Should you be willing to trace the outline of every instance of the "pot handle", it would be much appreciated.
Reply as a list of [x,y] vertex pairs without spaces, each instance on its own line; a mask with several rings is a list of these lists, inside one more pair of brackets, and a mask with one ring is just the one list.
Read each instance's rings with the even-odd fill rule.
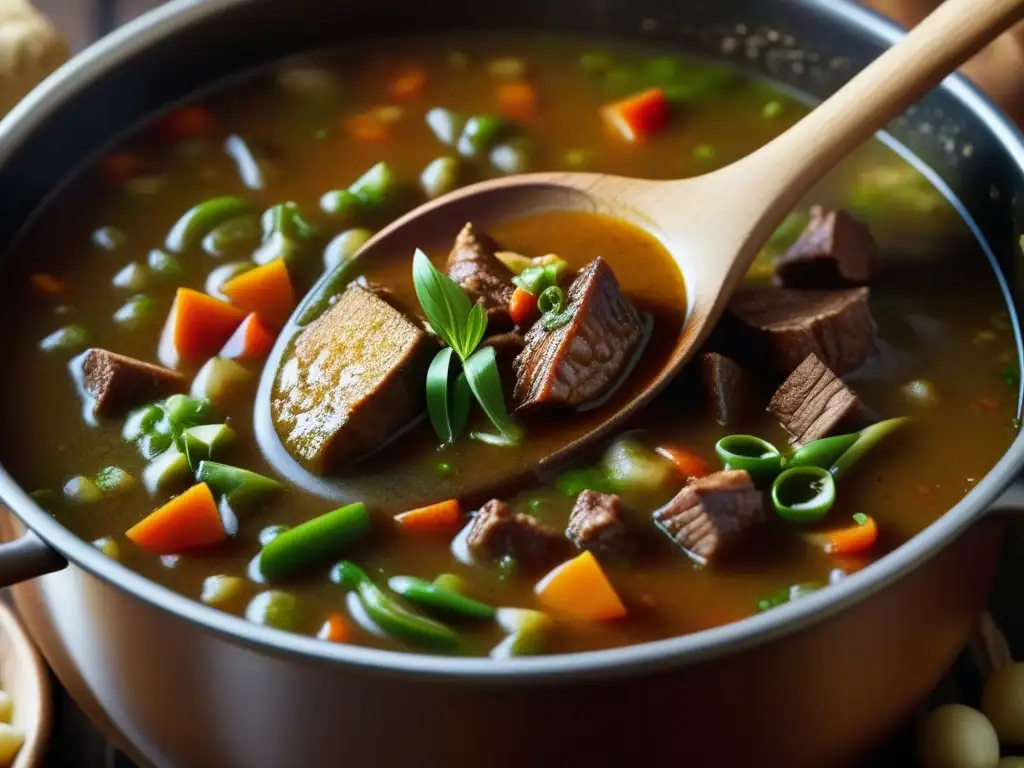
[[5,587],[61,570],[67,566],[67,560],[30,530],[19,538],[0,544],[0,587]]

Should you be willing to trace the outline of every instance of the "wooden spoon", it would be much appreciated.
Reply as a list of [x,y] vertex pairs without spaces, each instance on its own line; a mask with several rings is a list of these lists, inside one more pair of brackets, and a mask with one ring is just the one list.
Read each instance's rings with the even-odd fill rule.
[[[519,447],[518,473],[558,461],[602,437],[649,402],[676,375],[710,333],[761,248],[786,215],[823,175],[962,63],[1024,15],[1024,0],[949,0],[806,117],[766,145],[741,160],[703,176],[675,181],[646,180],[590,173],[540,173],[504,177],[459,189],[403,216],[369,240],[356,257],[360,260],[412,252],[428,243],[448,242],[467,220],[485,229],[495,222],[544,209],[580,210],[608,214],[633,222],[659,236],[677,263],[688,287],[689,307],[683,334],[664,366],[631,398],[586,431],[567,429],[560,439],[529,440]],[[456,495],[464,499],[483,496],[512,480],[510,467],[499,461],[489,468],[474,466],[472,476],[448,481],[412,465],[368,478],[355,470],[343,480],[314,478],[284,453],[270,419],[270,397],[275,373],[296,326],[292,323],[282,334],[264,370],[256,407],[256,437],[274,464],[296,483],[341,502],[357,498],[389,507],[407,506]]]

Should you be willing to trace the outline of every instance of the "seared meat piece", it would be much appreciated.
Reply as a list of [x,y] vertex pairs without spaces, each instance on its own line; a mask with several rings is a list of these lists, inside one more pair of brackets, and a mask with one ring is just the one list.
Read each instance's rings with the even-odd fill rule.
[[514,400],[519,411],[550,405],[579,406],[604,394],[620,377],[641,340],[643,324],[638,312],[623,294],[611,269],[599,256],[580,271],[567,292],[567,311],[571,313],[571,321],[549,332],[542,322],[535,323],[526,335],[526,348],[515,360],[517,378]]
[[728,307],[730,313],[749,327],[755,340],[762,345],[771,365],[784,376],[795,368],[810,354],[815,354],[838,375],[844,375],[858,367],[874,350],[874,326],[867,304],[869,293],[867,288],[831,291],[806,291],[767,287],[745,288],[736,293]]
[[742,418],[743,414],[750,411],[756,391],[753,379],[739,363],[724,355],[714,352],[705,352],[700,355],[699,362],[702,388],[707,399],[719,424],[726,425]]
[[172,394],[185,391],[187,387],[186,379],[181,373],[159,366],[98,348],[92,348],[82,356],[82,387],[94,400],[94,410],[100,416],[113,416],[132,408]]
[[481,343],[481,347],[489,346],[495,349],[496,360],[503,386],[503,392],[513,391],[515,384],[515,376],[514,363],[515,359],[523,350],[525,346],[525,340],[522,334],[515,331],[511,331],[501,334],[494,335],[484,339]]
[[778,280],[787,287],[804,288],[828,288],[869,282],[875,270],[877,255],[877,246],[868,228],[845,211],[837,210],[826,212],[821,206],[812,206],[810,221],[791,248],[775,260],[774,266]]
[[447,275],[464,289],[475,302],[483,305],[488,315],[488,332],[498,333],[512,328],[514,324],[509,315],[508,306],[515,287],[512,281],[513,273],[494,256],[499,247],[487,233],[476,231],[471,223],[467,223],[457,236],[447,261]]
[[625,517],[624,506],[619,496],[584,490],[577,497],[565,534],[578,548],[590,550],[600,557],[623,558],[630,554],[634,543]]
[[540,522],[530,515],[516,512],[505,503],[497,499],[491,499],[474,516],[466,541],[469,549],[474,556],[494,560],[509,556],[528,568],[547,566],[564,555],[569,551],[569,542],[556,530]]
[[697,562],[706,564],[717,559],[751,529],[767,520],[763,495],[755,487],[749,474],[743,470],[726,470],[696,479],[684,488],[669,502],[653,514],[656,523]]
[[769,409],[792,436],[792,442],[798,446],[829,435],[843,425],[851,426],[860,409],[860,401],[856,394],[848,388],[816,355],[811,354],[790,374],[771,399]]
[[300,333],[293,348],[281,365],[272,394],[272,414],[275,426],[288,452],[314,472],[326,473],[338,470],[381,445],[420,414],[424,406],[424,381],[429,363],[437,346],[422,326],[362,285],[351,284],[328,310]]

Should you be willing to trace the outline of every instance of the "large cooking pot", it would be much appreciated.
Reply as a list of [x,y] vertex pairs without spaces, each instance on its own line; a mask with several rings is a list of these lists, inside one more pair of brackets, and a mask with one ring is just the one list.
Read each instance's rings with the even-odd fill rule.
[[[1024,506],[1024,489],[1013,485],[1024,458],[1024,439],[1019,438],[991,472],[937,523],[889,556],[826,590],[748,620],[692,635],[615,650],[501,661],[416,655],[331,644],[258,626],[199,604],[140,577],[67,532],[0,468],[0,495],[14,511],[0,555],[0,581],[14,584],[15,599],[44,654],[73,696],[131,756],[143,764],[197,768],[431,765],[656,764],[827,766],[848,764],[883,739],[927,692],[957,653],[986,602],[1003,530],[996,511]],[[652,0],[520,0],[505,5],[466,0],[394,4],[331,0],[177,0],[123,28],[66,65],[0,123],[0,243],[6,243],[37,206],[84,158],[149,112],[224,76],[294,52],[374,36],[457,28],[510,27],[632,36],[728,59],[820,98],[830,92],[900,35],[895,27],[843,0],[693,0],[687,3]],[[1014,306],[1021,302],[1019,227],[1024,221],[1024,138],[966,81],[954,76],[891,127],[890,142],[903,144],[960,197]]]

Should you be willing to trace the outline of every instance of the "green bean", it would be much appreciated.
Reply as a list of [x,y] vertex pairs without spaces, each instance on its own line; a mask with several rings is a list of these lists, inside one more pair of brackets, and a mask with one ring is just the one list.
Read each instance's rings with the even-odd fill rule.
[[75,352],[80,351],[88,345],[90,337],[89,332],[82,326],[78,324],[73,324],[53,332],[40,341],[39,348],[45,352]]
[[207,253],[213,256],[222,256],[232,253],[250,252],[260,239],[260,230],[254,216],[234,217],[215,227],[202,238],[201,245],[202,249]]
[[128,299],[113,315],[113,320],[119,325],[130,330],[137,329],[143,327],[152,320],[155,309],[155,302],[151,297],[140,294]]
[[299,327],[303,327],[313,322],[328,309],[336,295],[340,294],[356,275],[354,267],[356,262],[350,260],[340,264],[322,281],[308,300],[298,317],[297,323]]
[[175,279],[180,277],[184,271],[178,258],[158,249],[150,250],[147,258],[147,262],[151,270],[160,277],[170,279]]
[[448,588],[413,577],[403,576],[394,576],[387,581],[391,590],[404,597],[411,602],[451,614],[476,618],[491,618],[496,613],[491,606],[464,596]]
[[324,261],[325,269],[330,270],[347,263],[374,234],[371,230],[363,228],[354,228],[346,230],[338,235],[329,242],[324,251]]
[[806,444],[801,447],[790,457],[785,461],[784,466],[787,468],[799,466],[814,466],[827,469],[852,445],[856,442],[859,433],[853,433],[818,439]]
[[360,197],[348,189],[334,190],[325,193],[320,199],[320,207],[322,211],[335,219],[340,219],[347,223],[355,223],[364,212],[364,204]]
[[269,590],[254,597],[247,607],[245,617],[252,622],[284,630],[292,630],[297,626],[300,616],[298,603],[295,597],[289,593],[279,590]]
[[761,438],[749,435],[730,435],[719,440],[715,447],[715,451],[726,469],[739,470],[746,470],[757,483],[768,483],[780,473],[782,464],[782,455],[776,447]]
[[367,535],[370,529],[370,518],[366,506],[361,503],[353,503],[308,521],[278,536],[261,550],[259,564],[261,573],[270,580],[279,580],[328,558]]
[[196,473],[196,482],[205,482],[215,493],[223,495],[232,507],[245,505],[284,488],[278,481],[248,470],[212,461],[204,460],[198,466]]
[[426,123],[438,140],[447,145],[454,146],[462,133],[467,122],[466,118],[459,114],[443,108],[438,107],[430,110],[426,113]]
[[803,523],[816,521],[825,516],[831,508],[835,500],[835,481],[828,470],[813,466],[800,466],[785,470],[775,478],[771,488],[771,496],[775,510],[782,517],[793,522]]
[[911,420],[906,417],[898,417],[883,421],[862,429],[857,435],[857,439],[832,465],[829,470],[833,478],[838,479],[879,442],[887,436],[902,427]]
[[461,643],[459,635],[445,625],[412,612],[390,598],[376,585],[372,582],[364,571],[350,561],[341,561],[334,566],[331,573],[331,581],[348,589],[354,590],[369,618],[384,631],[403,640],[435,650],[455,650]]
[[181,252],[198,244],[206,234],[218,225],[230,219],[252,213],[254,208],[248,200],[234,196],[222,196],[207,200],[195,206],[185,213],[173,226],[165,241],[165,247],[172,252]]
[[389,165],[385,162],[379,162],[366,172],[349,187],[349,191],[356,195],[363,203],[365,207],[371,210],[379,209],[392,198],[397,190],[398,184],[397,178]]
[[455,189],[458,183],[459,167],[459,159],[449,156],[443,156],[435,159],[426,166],[420,177],[420,182],[424,192],[429,199],[435,199]]
[[474,115],[467,121],[457,144],[458,151],[465,156],[473,156],[490,150],[499,141],[506,130],[507,124],[503,118],[493,115]]

